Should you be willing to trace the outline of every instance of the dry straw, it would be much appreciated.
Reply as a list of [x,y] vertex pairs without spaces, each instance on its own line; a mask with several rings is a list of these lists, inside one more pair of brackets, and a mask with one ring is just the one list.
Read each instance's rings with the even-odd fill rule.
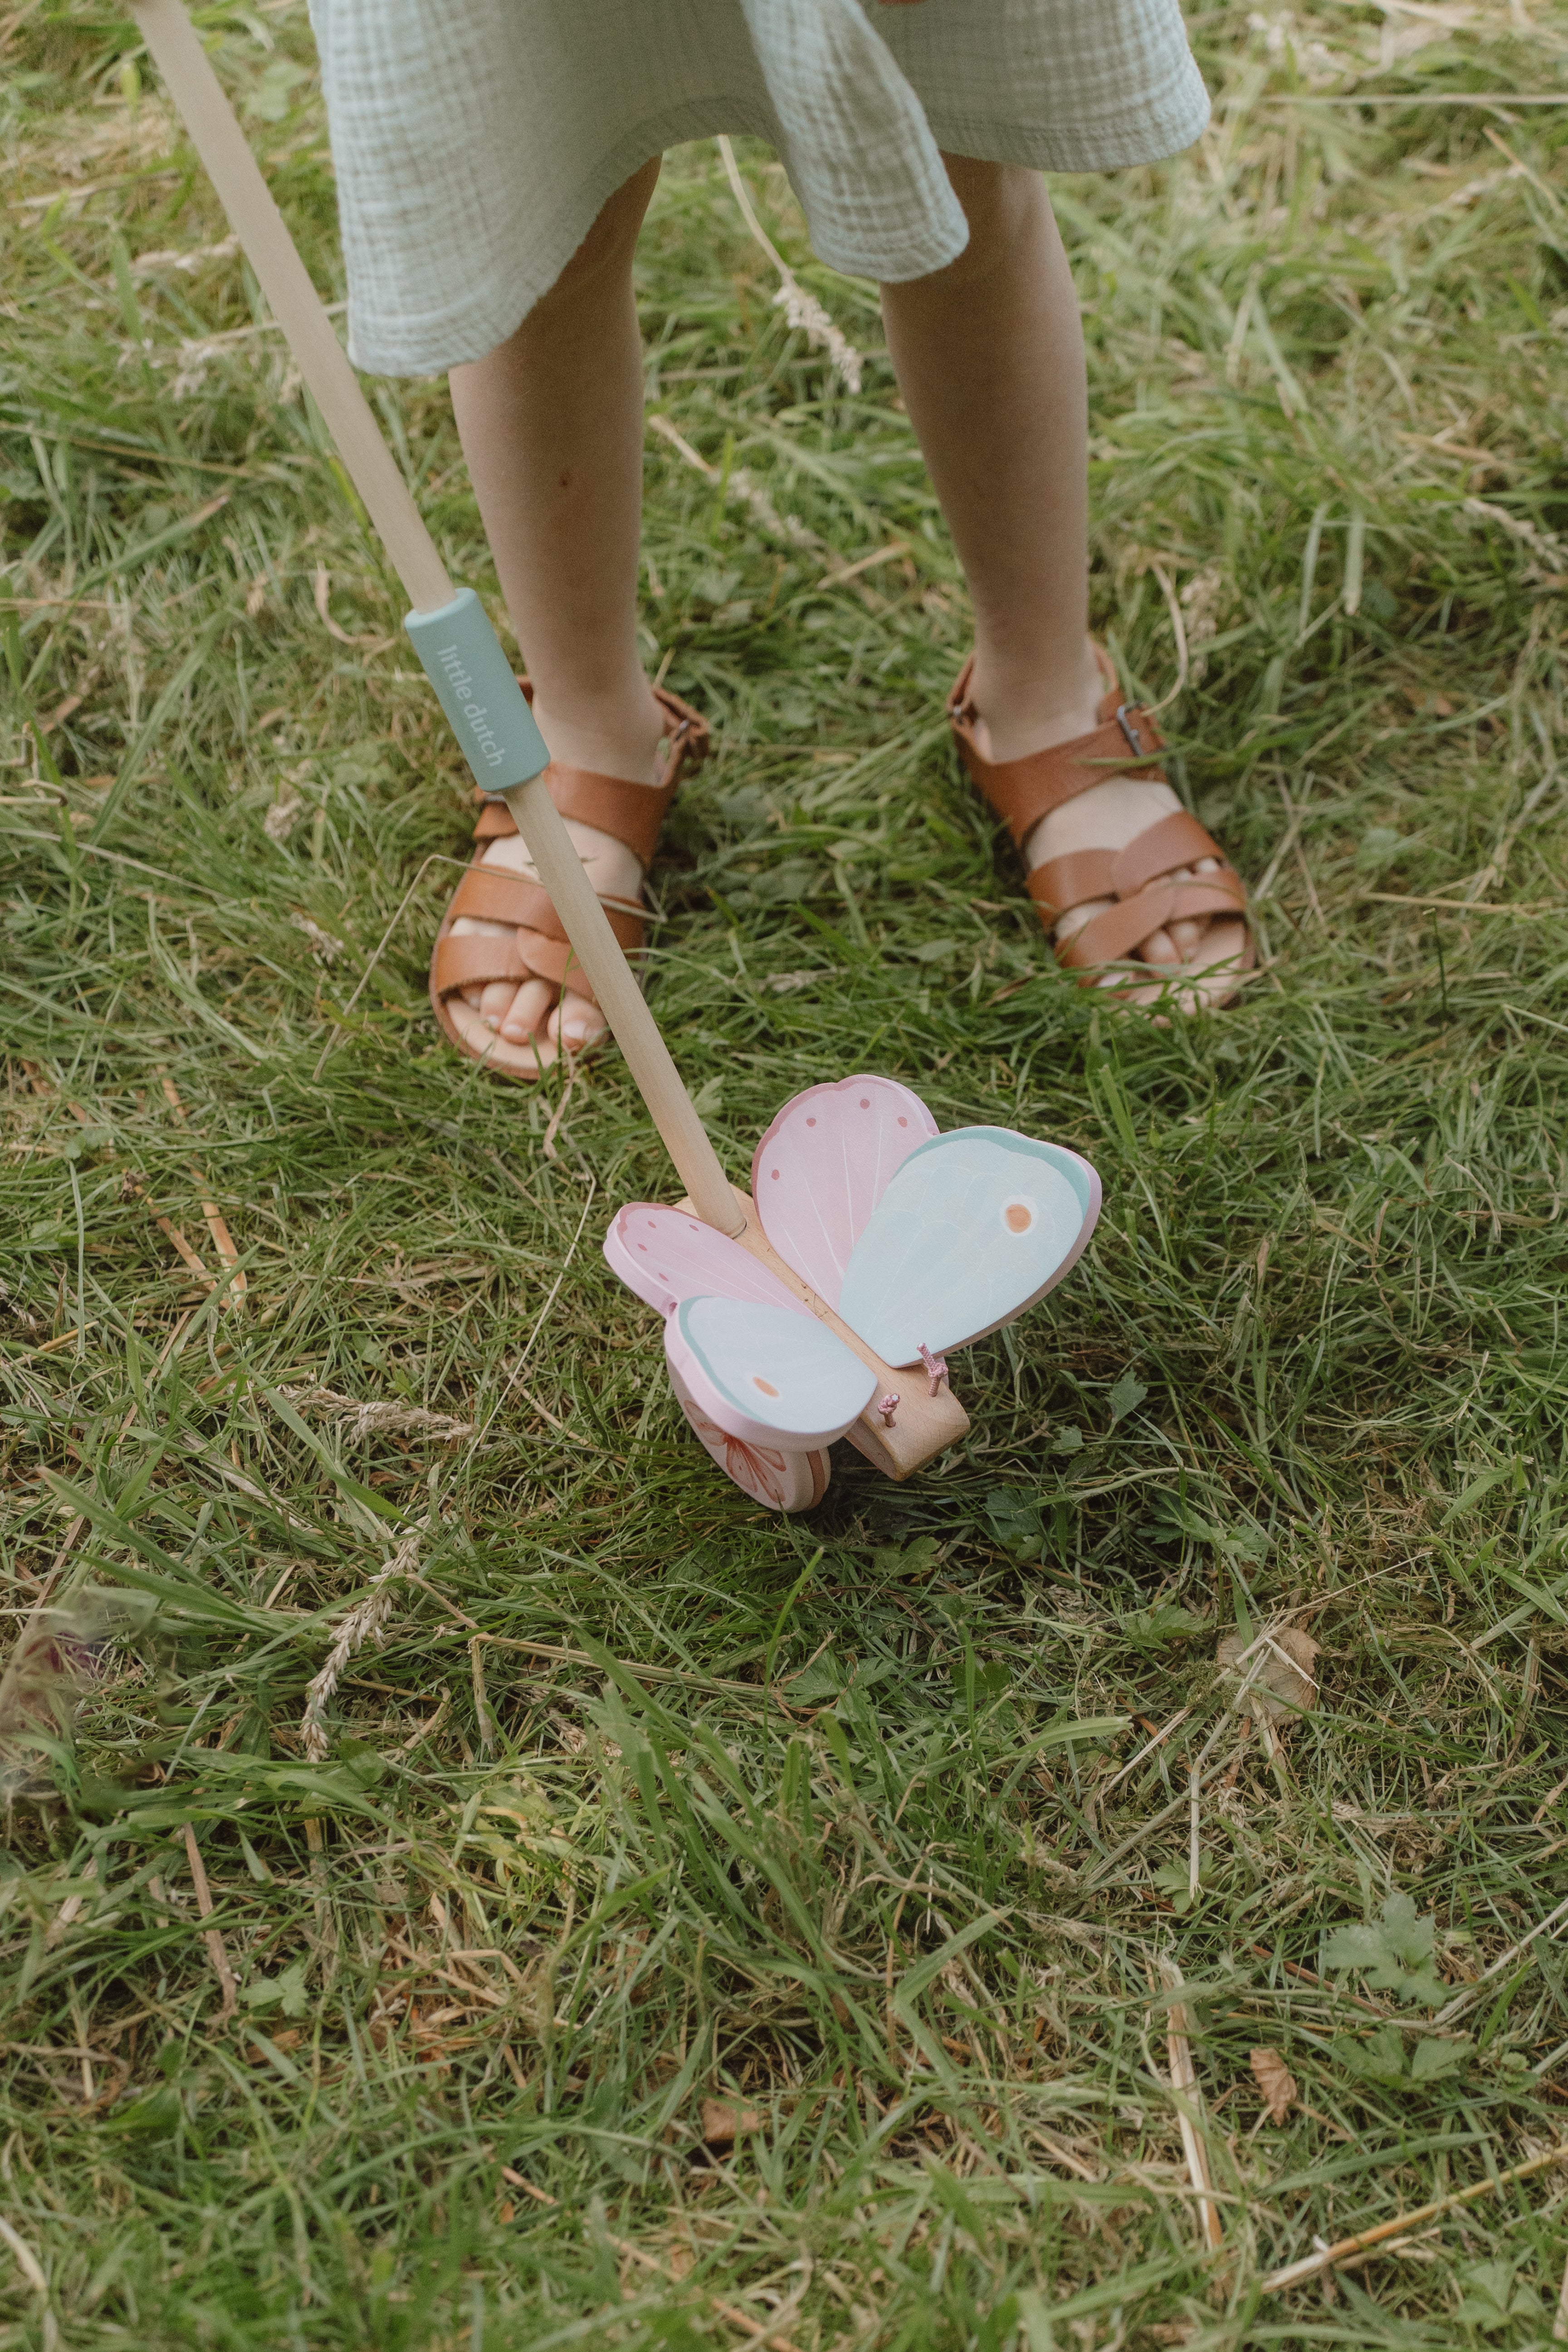
[[721,135],[717,142],[730,184],[749,233],[766,254],[779,275],[780,286],[773,298],[774,307],[784,310],[790,329],[805,333],[811,348],[824,352],[847,393],[857,395],[861,392],[865,362],[862,354],[848,341],[818,299],[800,283],[760,223],[728,137]]

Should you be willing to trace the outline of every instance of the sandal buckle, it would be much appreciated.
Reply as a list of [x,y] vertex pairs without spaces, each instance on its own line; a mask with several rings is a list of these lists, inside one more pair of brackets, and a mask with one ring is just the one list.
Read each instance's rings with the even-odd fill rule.
[[1139,759],[1149,759],[1157,755],[1158,747],[1156,743],[1146,751],[1141,740],[1137,721],[1145,716],[1141,706],[1124,702],[1115,712],[1115,719],[1131,752]]

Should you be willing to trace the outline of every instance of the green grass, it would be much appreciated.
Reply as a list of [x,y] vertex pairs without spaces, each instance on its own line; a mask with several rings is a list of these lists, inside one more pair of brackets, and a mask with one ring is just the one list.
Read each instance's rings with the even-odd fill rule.
[[[853,400],[785,326],[710,150],[670,160],[640,262],[652,400],[721,479],[648,436],[647,653],[715,722],[719,754],[681,799],[659,866],[651,995],[732,1171],[790,1090],[869,1066],[916,1084],[943,1121],[1004,1120],[1090,1154],[1108,1208],[1087,1262],[1047,1306],[962,1360],[973,1441],[898,1489],[842,1447],[820,1512],[786,1524],[752,1510],[683,1432],[646,1314],[597,1255],[611,1209],[670,1183],[618,1059],[535,1093],[496,1087],[437,1039],[422,992],[430,938],[465,841],[464,776],[398,633],[401,599],[344,495],[242,265],[223,248],[224,223],[117,21],[82,0],[44,0],[5,19],[4,518],[4,1577],[26,1647],[1,1696],[9,1802],[0,1867],[0,2345],[47,2347],[739,2347],[760,2324],[806,2352],[1546,2342],[1568,2249],[1560,2173],[1507,2187],[1328,2287],[1262,2295],[1267,2270],[1550,2148],[1563,2130],[1568,2002],[1559,1934],[1541,1936],[1443,2031],[1433,2020],[1568,1896],[1568,1591],[1563,1468],[1568,827],[1561,772],[1568,499],[1563,118],[1453,97],[1564,88],[1568,20],[1542,7],[1300,8],[1288,38],[1219,4],[1193,25],[1218,105],[1203,146],[1170,167],[1057,187],[1092,341],[1096,620],[1151,695],[1179,677],[1167,587],[1190,645],[1175,773],[1259,889],[1264,972],[1220,1019],[1163,1029],[1101,1011],[1050,966],[1006,847],[957,777],[939,708],[967,642],[963,590],[886,368],[873,292],[813,267],[784,183],[759,150],[743,158],[772,231],[869,362]],[[331,176],[300,0],[202,17],[320,284],[337,290]],[[373,388],[456,576],[494,589],[440,385]],[[1319,1705],[1268,1742],[1233,1709],[1215,1645],[1291,1620],[1321,1643]],[[1164,1968],[1184,1979],[1226,2251],[1205,2253],[1168,2081]],[[309,1685],[380,1567],[382,1632],[346,1664],[317,1759],[301,1738]],[[235,1310],[186,1271],[168,1228],[219,1273],[203,1199],[227,1221],[249,1288]],[[1381,1969],[1352,1938],[1395,1895],[1425,1923]],[[191,1876],[189,1824],[240,2008],[227,2021]],[[1300,2100],[1269,2121],[1248,2058],[1278,2049]],[[736,467],[824,545],[792,543],[734,494]],[[703,2146],[705,2098],[755,2117],[732,2147]],[[1190,1769],[1202,1755],[1200,1892],[1187,1904]],[[897,543],[847,587],[825,573]]]

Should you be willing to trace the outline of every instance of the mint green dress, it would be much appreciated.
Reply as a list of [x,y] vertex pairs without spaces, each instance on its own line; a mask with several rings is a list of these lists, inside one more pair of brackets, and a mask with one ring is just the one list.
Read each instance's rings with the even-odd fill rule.
[[800,199],[819,258],[851,275],[898,282],[946,265],[968,234],[938,151],[1062,172],[1100,170],[1166,158],[1196,139],[1209,116],[1207,96],[1188,47],[1177,0],[311,0],[336,170],[349,287],[350,352],[362,368],[423,374],[481,357],[510,335],[564,267],[608,196],[644,163],[673,144],[721,132],[755,134],[774,145]]

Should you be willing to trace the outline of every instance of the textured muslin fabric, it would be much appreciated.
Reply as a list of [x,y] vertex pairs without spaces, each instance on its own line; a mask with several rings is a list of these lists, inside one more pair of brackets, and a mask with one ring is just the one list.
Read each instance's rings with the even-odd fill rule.
[[946,265],[963,248],[967,230],[937,151],[1058,171],[1093,170],[1158,160],[1192,142],[1207,121],[1208,98],[1186,42],[1178,0],[931,0],[887,8],[858,0],[311,0],[335,164],[349,289],[350,353],[362,368],[391,373],[427,373],[483,356],[511,334],[565,266],[607,197],[647,160],[675,143],[723,131],[760,135],[781,153],[821,259],[851,274],[898,282]]

